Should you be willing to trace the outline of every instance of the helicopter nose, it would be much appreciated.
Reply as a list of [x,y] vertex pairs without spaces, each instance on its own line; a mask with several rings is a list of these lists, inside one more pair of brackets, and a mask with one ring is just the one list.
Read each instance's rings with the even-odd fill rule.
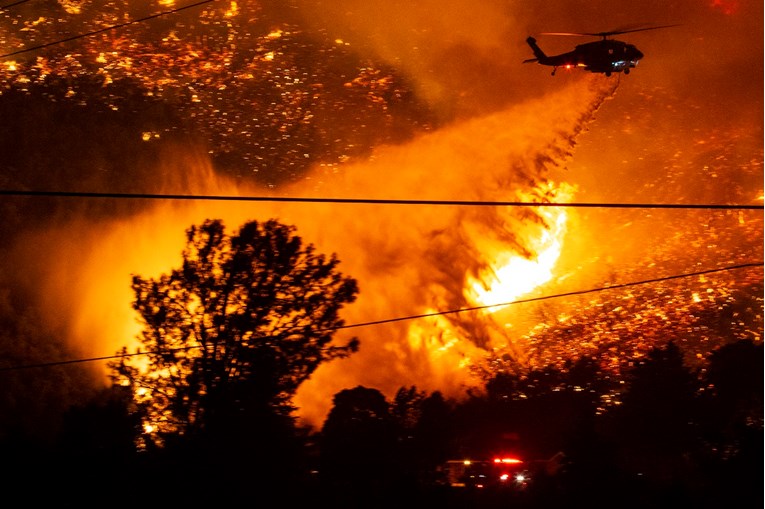
[[642,59],[644,55],[643,54],[643,53],[636,49],[635,50],[635,59],[638,60]]

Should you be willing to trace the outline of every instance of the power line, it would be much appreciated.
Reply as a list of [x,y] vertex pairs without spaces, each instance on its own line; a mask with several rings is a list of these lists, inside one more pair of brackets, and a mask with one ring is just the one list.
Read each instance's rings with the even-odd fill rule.
[[[464,308],[372,321],[340,326],[328,329],[323,329],[316,332],[329,332],[344,329],[357,328],[446,315],[513,305],[606,291],[662,282],[673,280],[747,268],[762,267],[765,263],[761,261],[693,272],[613,285],[532,298],[515,300],[510,302]],[[0,367],[0,372],[75,364],[162,353],[162,351],[133,352],[97,357],[4,367]],[[185,347],[171,348],[166,351],[174,352],[202,348],[201,344]]]
[[538,207],[593,208],[656,209],[697,209],[720,210],[764,210],[764,205],[742,204],[698,204],[662,203],[582,203],[499,201],[432,200],[346,198],[298,197],[253,196],[211,195],[132,193],[73,192],[59,191],[0,190],[0,196],[38,197],[134,199],[161,200],[216,201],[273,202],[353,204],[416,205],[453,206],[493,206]]
[[[203,0],[192,4],[161,12],[141,18],[119,24],[113,25],[89,32],[54,41],[4,54],[0,55],[0,58],[3,58],[37,50],[75,40],[95,35],[101,33],[135,24],[170,14],[175,13],[215,1],[216,0]],[[17,4],[11,4],[7,7]]]
[[15,6],[32,1],[30,0],[20,0],[15,2],[14,2],[4,5],[0,5],[0,12],[1,12]]
[[764,262],[756,262],[737,265],[714,269],[644,280],[635,282],[625,283],[583,290],[573,291],[554,295],[515,300],[510,302],[464,308],[453,310],[443,311],[367,322],[337,327],[336,329],[344,329],[376,325],[445,315],[507,306],[517,304],[527,303],[599,292],[648,284],[655,283],[731,270],[763,266]]

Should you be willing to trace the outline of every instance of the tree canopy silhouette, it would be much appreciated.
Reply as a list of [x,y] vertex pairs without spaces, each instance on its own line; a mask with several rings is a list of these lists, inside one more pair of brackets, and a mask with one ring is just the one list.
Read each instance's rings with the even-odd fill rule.
[[143,356],[134,361],[125,356],[111,366],[115,383],[132,386],[135,402],[143,417],[145,445],[160,444],[169,437],[232,432],[231,423],[252,423],[258,419],[254,416],[287,417],[294,409],[290,401],[298,388],[322,362],[349,355],[359,347],[356,337],[341,346],[333,342],[333,332],[344,323],[339,317],[340,308],[355,300],[358,288],[355,280],[339,273],[337,257],[318,254],[312,244],[305,245],[292,227],[273,220],[247,222],[236,235],[228,236],[221,220],[208,220],[187,230],[187,243],[182,255],[182,267],[153,279],[133,276],[134,308],[139,314],[143,328],[139,338],[148,360],[142,367]]

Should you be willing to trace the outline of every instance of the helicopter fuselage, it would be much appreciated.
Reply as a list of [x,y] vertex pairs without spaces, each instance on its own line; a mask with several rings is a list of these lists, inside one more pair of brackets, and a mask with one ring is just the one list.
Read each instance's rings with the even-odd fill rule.
[[558,67],[569,68],[579,68],[596,73],[602,73],[609,77],[612,73],[623,72],[627,75],[632,68],[636,67],[643,54],[633,45],[618,40],[606,39],[578,45],[572,51],[557,55],[548,56],[537,46],[536,41],[533,37],[528,37],[527,42],[532,49],[536,58],[527,60],[524,62],[534,62],[553,67],[553,75]]

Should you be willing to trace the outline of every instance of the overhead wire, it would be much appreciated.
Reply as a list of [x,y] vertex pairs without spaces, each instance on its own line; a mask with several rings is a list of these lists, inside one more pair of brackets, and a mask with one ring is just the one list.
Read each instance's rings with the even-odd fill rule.
[[[344,329],[358,328],[433,317],[508,306],[587,294],[662,282],[748,268],[762,267],[765,262],[759,261],[723,267],[636,281],[550,295],[515,300],[509,302],[478,306],[398,317],[338,326],[331,328],[318,330],[317,332],[331,332]],[[26,369],[50,367],[85,363],[156,354],[191,350],[203,348],[202,344],[183,347],[171,348],[163,350],[128,352],[113,355],[30,364],[0,367],[0,372],[14,371]]]
[[146,21],[163,16],[176,13],[181,11],[200,6],[217,0],[202,0],[197,2],[173,9],[171,9],[133,20],[101,28],[96,30],[53,41],[3,54],[0,54],[0,58],[4,58],[38,50],[95,35]]
[[511,305],[535,302],[557,298],[568,297],[637,286],[673,280],[710,274],[718,272],[763,266],[764,262],[753,262],[720,268],[700,271],[625,283],[568,292],[546,296],[535,297],[515,300],[510,302],[484,305],[430,313],[367,322],[337,327],[336,329],[344,329],[376,325],[459,313],[504,307]]
[[174,200],[207,201],[275,202],[353,204],[413,205],[454,206],[488,206],[541,207],[592,208],[688,209],[735,210],[764,210],[764,205],[746,204],[696,204],[674,203],[627,203],[541,202],[465,200],[396,199],[345,198],[311,197],[254,196],[186,194],[120,193],[108,192],[31,191],[26,190],[0,189],[0,196],[111,199]]
[[0,12],[1,12],[10,8],[14,7],[28,2],[32,0],[18,0],[18,1],[3,5],[0,5]]
[[[133,193],[66,192],[54,191],[0,190],[0,196],[29,196],[52,197],[94,198],[139,199],[192,200],[221,201],[328,203],[340,204],[344,203],[401,205],[500,206],[535,207],[600,208],[683,209],[732,210],[760,210],[765,208],[763,205],[745,204],[690,204],[668,203],[595,203],[573,202],[566,203],[554,202],[484,201],[446,200],[419,200],[347,198],[292,197],[201,195]],[[216,0],[202,0],[197,2],[144,17],[66,38],[0,55],[3,58],[83,38],[178,12],[215,1]],[[4,6],[0,6],[0,10],[30,1],[20,0]]]
[[[0,196],[138,199],[229,201],[355,204],[414,205],[457,206],[502,206],[527,207],[676,209],[743,210],[763,210],[764,205],[742,204],[691,204],[669,203],[624,203],[548,202],[433,200],[297,197],[202,195],[130,193],[67,192],[55,191],[0,190]],[[392,318],[340,326],[321,332],[370,326],[466,312],[591,293],[665,281],[743,268],[762,266],[764,262],[758,262],[633,282],[565,293],[519,300],[510,302]],[[1,59],[92,36],[206,4],[216,0],[202,0],[197,2],[126,22],[4,54],[0,54]],[[105,356],[8,367],[0,367],[0,371],[5,371],[100,361],[149,354],[158,352],[136,352]],[[21,0],[0,6],[0,11],[25,3],[32,0]],[[176,351],[200,347],[200,346],[170,349]]]

